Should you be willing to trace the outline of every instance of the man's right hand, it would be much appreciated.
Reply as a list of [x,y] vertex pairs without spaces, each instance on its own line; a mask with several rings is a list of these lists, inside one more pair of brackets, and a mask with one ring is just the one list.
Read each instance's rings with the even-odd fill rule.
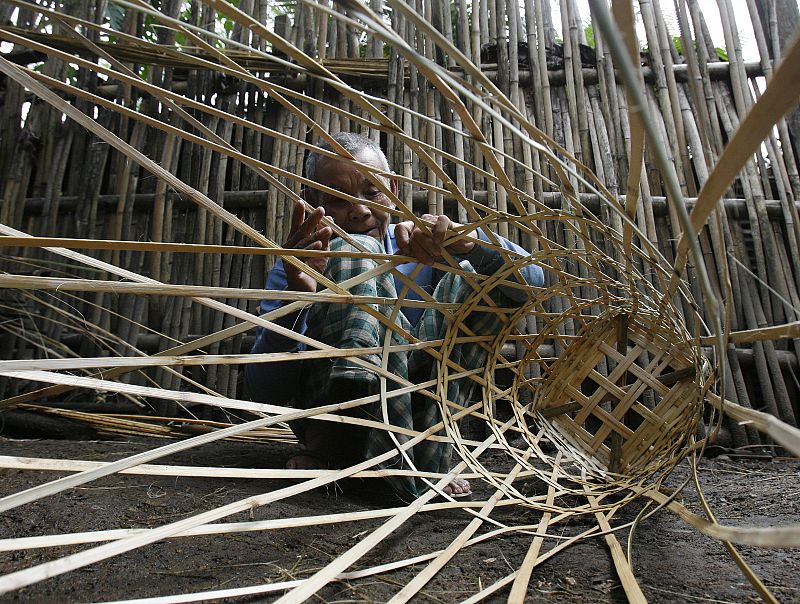
[[[294,204],[289,236],[283,247],[289,249],[300,249],[326,251],[330,249],[329,245],[333,230],[329,227],[320,227],[321,221],[325,214],[324,209],[320,207],[316,208],[306,219],[303,201],[297,200]],[[292,291],[315,292],[317,287],[317,281],[311,276],[284,261],[284,267],[287,278],[287,288]],[[314,257],[310,258],[300,258],[311,268],[320,273],[324,271],[327,265],[327,258]]]

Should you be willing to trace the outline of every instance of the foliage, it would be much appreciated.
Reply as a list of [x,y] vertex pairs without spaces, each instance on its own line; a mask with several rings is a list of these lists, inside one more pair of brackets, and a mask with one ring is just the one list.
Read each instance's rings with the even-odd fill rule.
[[[683,45],[683,41],[681,36],[673,36],[672,39],[674,45],[677,52],[680,56],[685,56],[685,50]],[[729,61],[728,55],[725,49],[720,47],[715,47],[715,52],[718,59],[722,61]],[[693,47],[694,45],[696,51],[696,42],[693,42]]]
[[[191,5],[189,2],[185,2],[182,10],[178,20],[189,23],[191,19]],[[181,32],[176,32],[175,41],[177,45],[182,46],[186,46],[188,41],[186,35]]]
[[67,65],[67,74],[66,72],[67,82],[72,86],[78,86],[78,66],[72,63]]
[[584,29],[584,34],[587,45],[592,48],[596,48],[596,43],[595,34],[593,29],[593,25],[589,22]]
[[[104,15],[111,29],[118,31],[124,31],[127,12],[126,8],[114,0],[110,0],[106,6]],[[156,33],[157,22],[154,16],[148,14],[144,16],[142,34],[145,39],[151,42],[157,42],[157,31]]]
[[111,28],[118,31],[122,31],[123,30],[126,11],[122,6],[113,0],[109,0],[105,8],[105,17],[108,21]]
[[672,40],[678,55],[683,56],[684,52],[683,41],[681,36],[672,36]]

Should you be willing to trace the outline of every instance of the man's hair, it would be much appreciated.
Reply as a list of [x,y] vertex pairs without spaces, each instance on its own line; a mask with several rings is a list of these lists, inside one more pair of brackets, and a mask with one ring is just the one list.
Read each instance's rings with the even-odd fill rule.
[[[389,171],[389,166],[388,161],[381,147],[375,142],[362,134],[347,132],[339,132],[332,135],[332,138],[354,157],[366,150],[372,150],[378,158],[384,171]],[[316,171],[319,160],[326,157],[312,150],[309,153],[305,163],[305,172],[306,178],[316,182]],[[334,152],[332,145],[327,140],[319,143],[318,147],[324,150]]]

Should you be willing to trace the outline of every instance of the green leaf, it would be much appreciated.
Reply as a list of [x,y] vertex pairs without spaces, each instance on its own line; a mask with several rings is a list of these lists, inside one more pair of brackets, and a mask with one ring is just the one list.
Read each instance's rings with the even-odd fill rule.
[[67,82],[72,86],[77,86],[78,82],[78,71],[74,64],[68,64],[66,72]]
[[111,28],[118,31],[122,31],[123,30],[126,13],[125,8],[118,4],[113,0],[109,0],[108,4],[106,5],[104,17],[108,20]]
[[590,22],[584,29],[584,33],[587,45],[592,48],[596,48],[596,43],[594,31],[593,26]]

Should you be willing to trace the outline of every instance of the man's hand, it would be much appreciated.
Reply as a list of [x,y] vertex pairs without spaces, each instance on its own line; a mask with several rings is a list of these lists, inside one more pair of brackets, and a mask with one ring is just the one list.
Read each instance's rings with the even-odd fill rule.
[[[445,248],[443,243],[449,231],[462,225],[451,221],[445,214],[437,216],[424,213],[421,220],[433,224],[429,232],[425,232],[410,221],[398,223],[395,228],[395,236],[400,254],[412,256],[425,265],[431,265],[442,258],[442,253]],[[447,246],[447,251],[452,254],[461,255],[469,253],[473,248],[475,243],[466,239],[462,239]],[[467,234],[474,237],[476,233],[473,231]]]
[[[333,230],[329,227],[320,227],[321,221],[325,214],[324,209],[320,207],[315,209],[306,219],[303,201],[297,200],[294,205],[289,236],[283,246],[285,248],[326,251],[330,249],[329,245]],[[287,278],[287,288],[292,291],[315,292],[317,287],[317,282],[313,277],[297,269],[288,262],[283,262]],[[325,270],[327,263],[327,258],[312,257],[303,259],[308,266],[321,273]]]

